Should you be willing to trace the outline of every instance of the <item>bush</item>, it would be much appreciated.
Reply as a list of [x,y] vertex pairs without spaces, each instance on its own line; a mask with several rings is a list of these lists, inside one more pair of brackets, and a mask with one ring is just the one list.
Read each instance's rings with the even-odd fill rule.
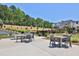
[[50,33],[45,33],[44,35],[46,38],[49,34]]
[[67,29],[68,33],[73,33],[73,29],[71,28],[69,28]]
[[46,32],[37,32],[36,34],[39,36],[43,36],[48,37],[46,36],[50,33]]
[[77,33],[79,33],[79,29],[77,29]]
[[40,32],[35,33],[39,36],[42,36],[42,33]]
[[69,34],[73,33],[74,29],[70,27],[65,27],[65,29],[63,29],[69,33]]
[[15,30],[18,32],[22,33],[29,32],[29,30]]

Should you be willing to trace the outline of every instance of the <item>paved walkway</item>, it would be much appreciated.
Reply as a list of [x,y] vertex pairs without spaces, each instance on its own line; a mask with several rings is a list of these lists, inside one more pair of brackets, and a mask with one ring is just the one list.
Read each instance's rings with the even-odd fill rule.
[[0,56],[65,56],[63,55],[68,56],[78,56],[79,54],[79,46],[75,45],[72,46],[72,48],[49,48],[48,44],[49,46],[49,40],[45,40],[39,37],[35,37],[35,40],[31,41],[33,42],[27,43],[22,43],[20,42],[16,43],[15,40],[6,39],[2,40],[0,40]]

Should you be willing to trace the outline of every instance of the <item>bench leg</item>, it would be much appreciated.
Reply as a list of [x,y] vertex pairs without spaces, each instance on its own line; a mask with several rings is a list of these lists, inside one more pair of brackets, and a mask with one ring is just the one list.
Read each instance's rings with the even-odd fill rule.
[[71,48],[72,46],[71,41],[69,41],[69,44]]
[[49,45],[50,47],[51,45],[51,39]]
[[62,47],[62,39],[60,39],[59,42],[59,47]]
[[17,38],[16,41],[17,43]]

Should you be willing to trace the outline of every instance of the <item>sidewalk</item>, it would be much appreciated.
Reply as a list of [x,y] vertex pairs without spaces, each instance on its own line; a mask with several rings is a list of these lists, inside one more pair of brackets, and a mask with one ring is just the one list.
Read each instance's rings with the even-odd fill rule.
[[49,48],[49,40],[41,39],[41,37],[35,37],[35,40],[31,41],[33,42],[27,43],[19,43],[21,42],[16,43],[15,40],[6,39],[2,40],[0,40],[0,56],[78,56],[79,54],[79,46],[75,45],[72,46],[72,48]]

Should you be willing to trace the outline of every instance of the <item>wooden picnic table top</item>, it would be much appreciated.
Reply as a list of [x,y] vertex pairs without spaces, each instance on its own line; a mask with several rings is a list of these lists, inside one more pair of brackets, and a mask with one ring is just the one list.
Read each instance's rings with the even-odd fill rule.
[[19,34],[16,36],[26,36],[23,34]]
[[60,35],[61,36],[57,35],[54,35],[54,38],[67,38],[67,37]]
[[18,37],[19,36],[27,36],[24,34],[18,34],[14,35]]

